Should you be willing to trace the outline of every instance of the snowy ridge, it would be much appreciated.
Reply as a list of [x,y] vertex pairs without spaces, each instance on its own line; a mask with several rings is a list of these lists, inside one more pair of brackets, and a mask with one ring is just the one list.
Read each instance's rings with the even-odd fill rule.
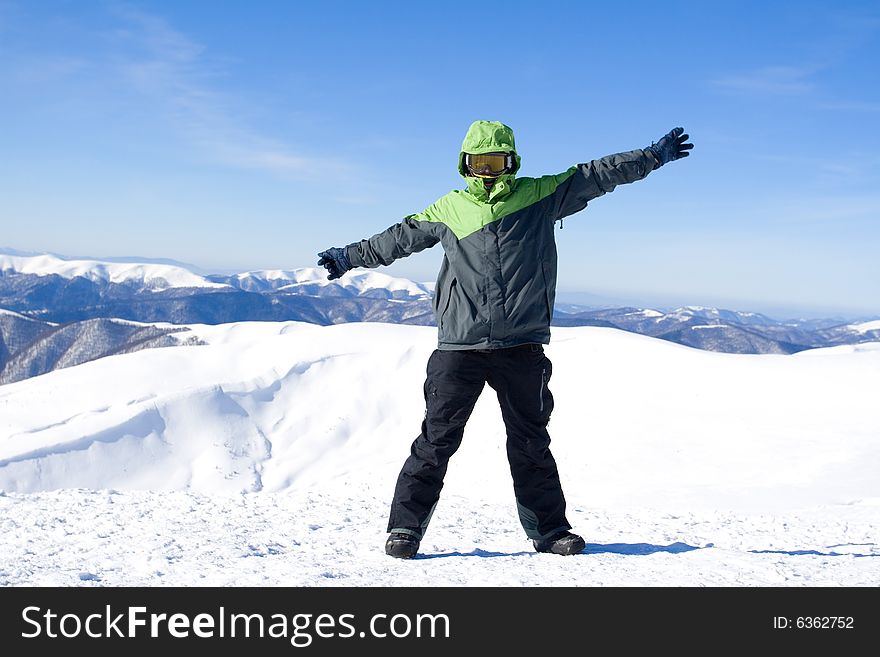
[[[3,315],[30,322],[38,322],[40,321],[22,314],[4,308],[0,308],[0,315]],[[51,325],[56,325],[48,322],[44,322]]]
[[319,295],[338,290],[335,295],[384,297],[411,300],[425,300],[432,296],[433,284],[422,284],[371,270],[357,270],[349,272],[340,279],[327,280],[327,270],[318,267],[248,271],[228,276],[218,275],[201,276],[182,266],[134,262],[128,263],[81,259],[68,259],[49,254],[31,255],[16,255],[0,252],[0,276],[18,273],[42,276],[57,275],[68,279],[82,277],[94,282],[120,284],[156,291],[178,288],[238,288],[246,291],[261,292],[281,290],[295,293]]
[[415,300],[430,298],[432,290],[430,286],[414,282],[408,279],[393,277],[378,271],[360,269],[349,272],[339,279],[327,280],[327,269],[314,267],[288,270],[257,270],[234,275],[229,282],[242,289],[252,291],[275,290],[314,294],[337,288],[352,296],[369,296],[379,290],[386,296]]
[[652,309],[645,309],[632,314],[641,315],[645,317],[651,317],[655,318],[664,316],[662,312]]
[[[358,294],[363,294],[371,290],[388,290],[393,293],[400,292],[406,296],[415,299],[420,298],[425,299],[430,297],[432,293],[431,287],[406,279],[393,277],[378,271],[361,269],[348,272],[338,282],[345,287],[354,291]],[[326,279],[326,270],[320,269],[314,269],[312,274],[323,283]]]
[[691,317],[720,321],[731,321],[745,325],[755,324],[760,325],[776,324],[777,322],[762,314],[753,312],[733,311],[728,310],[694,305],[690,305],[677,308],[669,312],[666,316],[684,319]]
[[865,333],[873,331],[877,331],[880,332],[880,320],[875,320],[873,321],[865,322],[858,324],[850,325],[849,327],[850,329],[859,333]]
[[0,274],[21,273],[45,276],[54,274],[69,279],[80,277],[97,282],[137,285],[150,289],[159,290],[176,287],[183,288],[205,287],[210,288],[227,287],[222,284],[213,282],[184,268],[170,265],[155,264],[106,262],[95,260],[67,260],[48,254],[36,256],[17,256],[0,254]]

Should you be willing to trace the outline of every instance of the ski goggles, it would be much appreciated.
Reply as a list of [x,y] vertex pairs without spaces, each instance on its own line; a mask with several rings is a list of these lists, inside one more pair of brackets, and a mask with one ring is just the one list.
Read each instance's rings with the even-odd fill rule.
[[465,164],[469,172],[473,175],[480,177],[495,177],[512,170],[514,165],[514,157],[513,153],[495,152],[497,153],[473,154],[465,153]]

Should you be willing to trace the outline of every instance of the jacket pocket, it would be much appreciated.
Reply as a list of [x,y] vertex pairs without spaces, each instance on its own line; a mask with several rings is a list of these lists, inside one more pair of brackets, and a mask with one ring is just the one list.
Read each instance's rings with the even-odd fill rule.
[[457,286],[457,279],[453,277],[448,288],[446,298],[438,317],[438,326],[441,331],[444,327],[444,321],[446,318],[450,305],[453,294]]

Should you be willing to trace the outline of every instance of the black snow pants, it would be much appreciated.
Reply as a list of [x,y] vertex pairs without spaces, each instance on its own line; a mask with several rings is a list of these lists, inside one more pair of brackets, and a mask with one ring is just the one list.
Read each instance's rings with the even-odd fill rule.
[[546,427],[553,409],[553,398],[548,388],[552,367],[540,344],[528,344],[505,349],[452,351],[435,350],[429,359],[424,387],[426,410],[420,434],[412,444],[410,453],[399,474],[390,511],[388,531],[408,533],[422,539],[440,495],[449,460],[460,446],[465,425],[486,382],[496,391],[507,435],[506,445],[519,517],[528,537],[534,539],[545,538],[559,531],[572,528],[565,517],[565,503],[555,460],[549,448],[550,438]]

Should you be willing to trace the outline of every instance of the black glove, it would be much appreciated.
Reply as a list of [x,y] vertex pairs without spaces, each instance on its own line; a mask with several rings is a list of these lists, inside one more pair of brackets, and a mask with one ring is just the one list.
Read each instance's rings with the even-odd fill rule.
[[319,258],[318,265],[323,266],[329,271],[328,280],[339,278],[345,273],[353,268],[353,267],[347,255],[345,248],[333,247],[318,254]]
[[664,136],[657,142],[652,144],[645,150],[650,150],[654,155],[658,161],[657,167],[661,166],[671,161],[686,157],[691,153],[687,152],[694,147],[692,143],[685,143],[689,136],[688,134],[682,134],[685,130],[680,127],[676,127]]

